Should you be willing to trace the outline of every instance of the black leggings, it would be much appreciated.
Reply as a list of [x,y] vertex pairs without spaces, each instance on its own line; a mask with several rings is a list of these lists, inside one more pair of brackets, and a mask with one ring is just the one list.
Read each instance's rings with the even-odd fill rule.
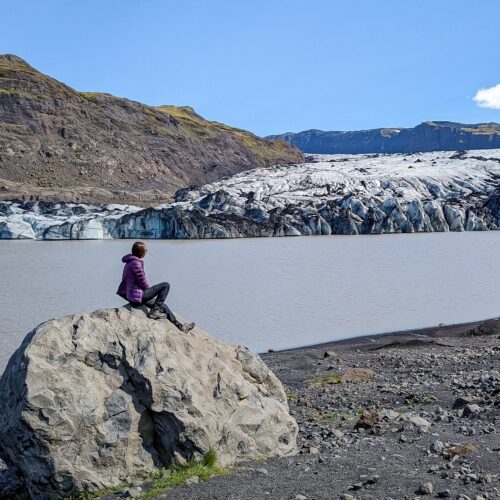
[[143,291],[143,295],[142,304],[150,308],[163,310],[167,316],[168,320],[176,326],[180,324],[173,313],[165,303],[165,301],[170,289],[170,285],[166,282],[163,282],[152,286],[148,288]]

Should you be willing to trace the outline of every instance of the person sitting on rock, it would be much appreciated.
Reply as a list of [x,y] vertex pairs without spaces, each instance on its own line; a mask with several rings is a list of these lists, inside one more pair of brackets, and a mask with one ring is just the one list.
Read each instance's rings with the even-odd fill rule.
[[187,333],[194,328],[195,323],[187,323],[183,324],[178,321],[173,313],[165,303],[165,301],[170,289],[169,283],[163,282],[150,287],[145,275],[143,259],[147,252],[147,246],[142,242],[135,242],[132,247],[132,253],[124,256],[121,261],[125,263],[121,282],[117,291],[118,295],[128,301],[134,308],[143,305],[150,307],[149,318],[154,319],[167,319],[183,332]]

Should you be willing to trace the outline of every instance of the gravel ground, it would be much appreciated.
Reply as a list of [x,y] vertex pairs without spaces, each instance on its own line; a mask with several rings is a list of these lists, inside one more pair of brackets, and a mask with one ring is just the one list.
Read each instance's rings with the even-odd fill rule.
[[298,456],[252,464],[233,471],[228,477],[215,477],[208,481],[176,488],[160,498],[181,499],[382,499],[445,498],[463,499],[500,498],[500,319],[472,324],[442,327],[358,339],[263,355],[264,359],[282,381],[289,396],[290,408],[300,427]]

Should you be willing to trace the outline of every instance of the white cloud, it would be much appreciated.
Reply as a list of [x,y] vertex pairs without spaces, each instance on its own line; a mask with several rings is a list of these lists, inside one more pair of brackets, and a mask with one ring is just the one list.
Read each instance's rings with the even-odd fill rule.
[[498,85],[488,88],[479,89],[473,99],[479,107],[494,109],[500,109],[500,84],[496,84]]

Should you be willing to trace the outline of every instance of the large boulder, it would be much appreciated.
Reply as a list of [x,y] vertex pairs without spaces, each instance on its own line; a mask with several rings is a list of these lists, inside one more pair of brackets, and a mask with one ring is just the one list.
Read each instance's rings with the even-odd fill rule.
[[216,340],[196,327],[190,334],[182,334],[167,320],[149,320],[142,309],[119,308],[66,317],[49,321],[35,328],[12,357],[0,382],[0,453],[6,462],[21,472],[32,495],[44,498],[60,498],[81,490],[93,491],[145,476],[157,467],[199,458],[210,449],[216,451],[220,465],[229,465],[252,459],[290,455],[296,452],[297,424],[288,411],[286,395],[280,382],[259,357],[245,348]]

